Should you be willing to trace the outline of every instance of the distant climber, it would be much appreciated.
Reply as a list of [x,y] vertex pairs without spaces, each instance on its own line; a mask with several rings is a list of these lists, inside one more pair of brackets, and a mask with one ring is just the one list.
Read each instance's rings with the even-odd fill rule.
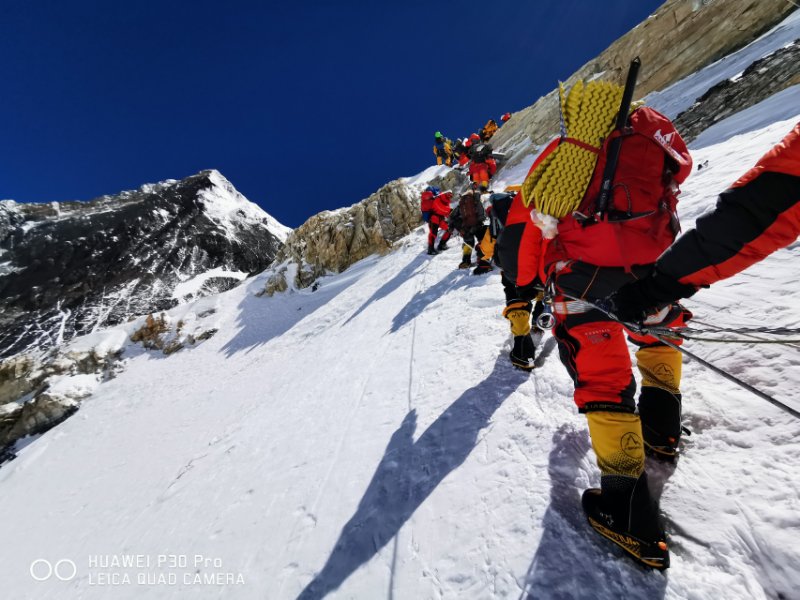
[[482,239],[487,230],[486,219],[486,213],[479,194],[469,189],[462,194],[449,219],[450,230],[457,230],[463,239],[462,250],[462,259],[457,268],[466,269],[473,265],[471,259],[473,249],[475,249],[479,261],[482,257],[482,251],[476,242]]
[[492,145],[479,141],[471,144],[469,150],[469,155],[472,162],[469,168],[469,176],[474,188],[482,192],[488,190],[490,181],[497,171],[497,164],[495,160],[492,156]]
[[498,125],[494,119],[489,119],[482,129],[480,129],[479,133],[480,141],[487,142],[491,139],[498,129]]
[[440,192],[439,188],[432,186],[428,186],[421,194],[420,204],[421,218],[425,223],[429,223],[432,209],[433,199]]
[[465,142],[465,141],[458,137],[453,147],[453,158],[460,168],[464,166],[469,162],[468,147]]
[[[505,274],[498,255],[493,255],[494,262],[501,268],[501,277],[506,303],[503,315],[509,321],[513,342],[509,357],[512,365],[522,370],[529,371],[535,367],[536,349],[545,332],[536,325],[537,318],[544,312],[543,293],[544,285],[537,276],[524,286],[518,288],[512,279]],[[492,241],[497,240],[503,232],[511,205],[519,192],[520,186],[509,186],[503,193],[495,193],[490,196],[490,221],[488,233]]]
[[440,131],[435,132],[434,141],[433,152],[436,157],[437,165],[445,164],[448,166],[452,166],[452,142],[448,138],[444,137]]
[[481,275],[489,272],[494,269],[493,262],[495,255],[495,249],[497,238],[497,219],[495,213],[496,207],[493,199],[496,195],[481,194],[475,190],[475,198],[480,197],[489,220],[489,224],[477,239],[477,244],[476,248],[477,260],[476,266],[473,271],[473,275]]
[[507,122],[511,117],[511,113],[509,112],[507,112],[502,115],[501,120],[500,126],[501,126]]
[[[438,187],[428,186],[423,192],[421,196],[421,208],[423,215],[427,212],[429,217],[427,221],[429,226],[428,241],[428,247],[427,254],[434,255],[441,251],[447,249],[447,242],[450,237],[450,233],[447,220],[451,210],[450,204],[452,197],[452,192],[441,192]],[[442,233],[437,246],[437,239],[440,229]]]

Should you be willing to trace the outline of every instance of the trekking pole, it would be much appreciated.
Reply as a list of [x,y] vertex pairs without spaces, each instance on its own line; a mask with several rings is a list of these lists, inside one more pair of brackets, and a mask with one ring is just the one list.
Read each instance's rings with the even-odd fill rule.
[[615,321],[638,334],[651,336],[660,342],[674,349],[727,379],[793,416],[800,419],[800,412],[731,374],[678,345],[651,331],[647,327],[632,323],[627,323],[620,320],[615,315],[605,308],[587,300],[578,298],[562,292],[565,297],[570,299],[584,302],[603,313]]
[[614,178],[621,148],[622,139],[621,135],[626,125],[641,62],[640,58],[636,57],[631,61],[618,114],[616,120],[614,132],[620,133],[610,141],[607,156],[607,161],[605,166],[599,195],[596,204],[596,213],[602,218],[608,207]]

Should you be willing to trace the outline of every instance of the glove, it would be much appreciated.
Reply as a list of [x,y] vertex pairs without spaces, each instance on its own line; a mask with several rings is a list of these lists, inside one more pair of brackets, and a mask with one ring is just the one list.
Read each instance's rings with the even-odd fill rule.
[[675,279],[654,269],[650,274],[643,278],[625,285],[602,301],[602,308],[622,322],[637,323],[642,323],[649,315],[670,304],[680,299],[692,296],[698,290],[694,286],[680,283]]

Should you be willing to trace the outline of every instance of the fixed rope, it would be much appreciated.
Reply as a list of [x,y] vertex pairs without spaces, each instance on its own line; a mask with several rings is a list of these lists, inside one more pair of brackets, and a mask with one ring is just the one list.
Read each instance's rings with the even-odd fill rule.
[[668,338],[675,340],[683,334],[663,328],[646,326],[622,321],[607,309],[585,299],[575,297],[560,291],[559,293],[568,298],[586,303],[637,334],[652,336],[660,342],[674,349],[746,390],[795,417],[800,419],[800,412],[717,366],[687,350]]

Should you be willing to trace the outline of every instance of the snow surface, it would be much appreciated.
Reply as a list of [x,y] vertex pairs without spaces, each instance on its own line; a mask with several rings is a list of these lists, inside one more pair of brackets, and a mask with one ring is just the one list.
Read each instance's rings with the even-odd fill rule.
[[426,184],[437,177],[446,175],[446,173],[452,168],[445,165],[432,165],[415,176],[404,178],[400,178],[402,182],[409,186],[416,186]]
[[[599,482],[585,422],[571,400],[572,385],[548,336],[540,350],[539,367],[530,375],[512,369],[507,361],[510,339],[498,273],[476,278],[456,269],[461,254],[457,246],[434,258],[424,256],[425,230],[418,228],[389,255],[364,259],[343,273],[322,279],[318,291],[296,290],[269,298],[256,296],[267,274],[204,302],[213,303],[219,334],[197,346],[171,355],[134,352],[120,376],[102,384],[74,417],[19,449],[19,457],[1,468],[0,567],[4,598],[58,599],[221,598],[373,598],[795,598],[800,587],[800,422],[691,361],[684,364],[685,423],[693,432],[676,467],[648,464],[668,520],[673,566],[664,574],[639,568],[589,529],[579,506],[580,490]],[[701,292],[688,303],[700,322],[720,326],[799,325],[798,243],[744,273]],[[737,136],[751,121],[720,123],[729,138],[695,151],[695,161],[709,164],[687,180],[681,202],[685,225],[712,206],[716,195],[794,125],[788,120]],[[686,347],[799,409],[795,394],[800,382],[798,346],[693,343]],[[68,581],[34,581],[29,569],[37,559],[74,561],[77,575]],[[43,578],[44,563],[38,562],[33,573]],[[137,557],[143,566],[118,566]]]
[[96,389],[99,384],[99,376],[92,374],[79,374],[77,375],[61,377],[51,380],[48,390],[48,395],[58,395],[67,398],[78,400],[90,396]]

